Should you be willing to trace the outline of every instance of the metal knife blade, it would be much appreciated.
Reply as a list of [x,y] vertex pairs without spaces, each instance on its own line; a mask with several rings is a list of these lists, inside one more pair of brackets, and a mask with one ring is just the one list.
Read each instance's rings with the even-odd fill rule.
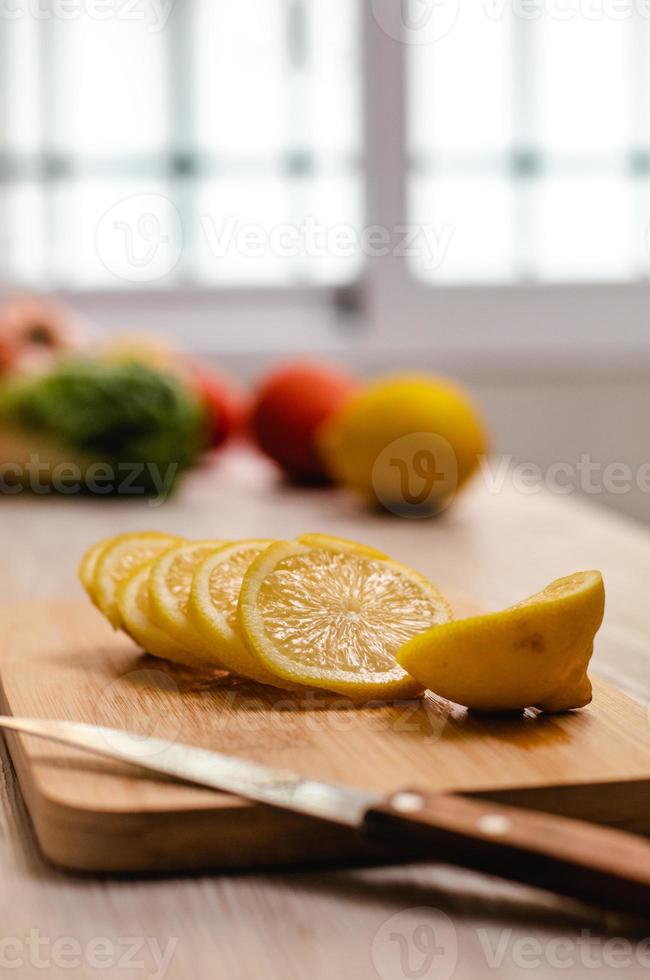
[[292,771],[273,767],[170,740],[154,738],[107,727],[61,720],[46,720],[0,716],[0,727],[28,735],[43,738],[208,788],[230,793],[263,803],[352,827],[360,827],[367,810],[381,800],[379,796],[304,777]]

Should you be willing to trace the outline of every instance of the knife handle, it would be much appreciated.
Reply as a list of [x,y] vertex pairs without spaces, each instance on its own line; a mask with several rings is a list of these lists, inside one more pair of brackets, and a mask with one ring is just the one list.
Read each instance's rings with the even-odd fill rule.
[[365,834],[435,860],[523,883],[589,902],[647,915],[650,910],[650,843],[639,836],[585,822],[448,794],[428,795],[415,790],[396,793],[383,804],[366,811],[363,826]]

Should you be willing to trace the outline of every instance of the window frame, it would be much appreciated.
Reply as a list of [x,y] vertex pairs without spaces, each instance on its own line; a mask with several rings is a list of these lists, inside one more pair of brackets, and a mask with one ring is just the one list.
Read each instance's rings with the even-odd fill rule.
[[[362,352],[372,349],[408,359],[417,352],[434,350],[441,365],[489,365],[492,359],[513,362],[611,366],[615,360],[650,355],[650,334],[647,323],[650,306],[650,279],[614,282],[477,285],[437,285],[420,282],[409,272],[405,258],[394,254],[368,258],[359,280],[344,287],[297,286],[193,288],[177,287],[98,290],[78,289],[57,291],[63,299],[108,328],[141,324],[177,334],[189,346],[209,353],[329,349]],[[393,0],[362,0],[364,150],[361,163],[365,186],[366,225],[395,229],[407,224],[407,182],[406,111],[407,99],[406,46],[397,39],[400,34],[400,4]]]

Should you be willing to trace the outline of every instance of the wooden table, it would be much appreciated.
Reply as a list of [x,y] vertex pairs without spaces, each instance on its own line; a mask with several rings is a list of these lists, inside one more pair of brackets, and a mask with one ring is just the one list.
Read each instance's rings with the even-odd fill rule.
[[[438,866],[302,871],[298,873],[228,875],[149,880],[101,880],[67,876],[46,865],[39,854],[3,747],[0,822],[0,977],[145,977],[277,980],[403,980],[409,978],[473,980],[482,977],[646,977],[650,968],[650,941],[643,944],[617,916],[602,916],[553,897]],[[559,575],[582,568],[602,568],[607,584],[608,610],[594,662],[595,670],[645,704],[648,698],[650,650],[650,531],[573,497],[488,491],[480,479],[443,517],[425,522],[368,514],[351,497],[335,491],[300,491],[282,486],[272,470],[258,460],[232,452],[211,471],[192,475],[178,496],[160,508],[138,499],[124,502],[18,497],[1,499],[0,583],[3,598],[72,596],[80,592],[74,572],[82,549],[102,534],[147,527],[200,537],[288,536],[314,529],[365,541],[418,568],[444,589],[495,608],[526,596]]]

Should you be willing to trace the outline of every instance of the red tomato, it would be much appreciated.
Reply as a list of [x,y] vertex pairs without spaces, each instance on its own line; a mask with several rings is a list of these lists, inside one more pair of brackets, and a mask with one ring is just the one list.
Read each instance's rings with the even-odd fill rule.
[[327,482],[328,478],[315,443],[316,430],[334,412],[338,410],[356,388],[356,382],[348,375],[334,368],[308,363],[293,363],[275,371],[264,379],[259,387],[253,407],[251,420],[253,434],[260,448],[295,480],[312,483]]
[[208,439],[209,445],[214,448],[223,444],[237,432],[242,430],[248,414],[248,400],[245,394],[226,378],[202,366],[192,364],[192,379],[193,385],[205,407],[210,429]]

